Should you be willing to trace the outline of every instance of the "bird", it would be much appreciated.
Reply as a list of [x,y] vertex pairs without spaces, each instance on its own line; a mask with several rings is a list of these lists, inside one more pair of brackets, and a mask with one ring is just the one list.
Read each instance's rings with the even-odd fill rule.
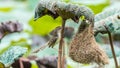
[[88,21],[90,20],[85,19],[83,21],[82,19],[80,26],[79,24],[78,30],[73,37],[69,45],[70,45],[69,51],[69,55],[71,59],[79,63],[86,64],[95,63],[99,65],[100,67],[101,65],[104,66],[104,65],[109,63],[109,59],[106,53],[105,52],[99,45],[96,41],[94,35],[94,30],[93,32],[94,24],[94,20]]

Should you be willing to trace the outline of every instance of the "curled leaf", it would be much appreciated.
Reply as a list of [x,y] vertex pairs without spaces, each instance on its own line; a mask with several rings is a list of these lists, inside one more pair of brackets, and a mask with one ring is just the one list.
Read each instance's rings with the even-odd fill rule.
[[9,22],[1,23],[0,28],[0,40],[6,35],[10,33],[19,32],[21,32],[23,29],[21,24],[17,22],[7,21]]
[[95,32],[99,32],[102,33],[100,32],[106,33],[107,32],[104,27],[104,25],[107,26],[110,32],[114,32],[119,29],[120,21],[119,17],[120,15],[120,9],[116,8],[117,9],[113,8],[111,9],[109,9],[104,11],[100,13],[95,16],[95,27],[94,28]]
[[79,17],[84,16],[85,18],[86,19],[90,21],[91,22],[95,21],[94,20],[94,15],[92,11],[88,8],[84,6],[82,6],[71,4],[58,1],[48,0],[41,0],[35,10],[35,18],[34,19],[36,20],[46,14],[50,15],[54,18],[58,18],[56,17],[60,16],[65,19],[67,19],[71,18],[73,21],[78,22],[79,22]]

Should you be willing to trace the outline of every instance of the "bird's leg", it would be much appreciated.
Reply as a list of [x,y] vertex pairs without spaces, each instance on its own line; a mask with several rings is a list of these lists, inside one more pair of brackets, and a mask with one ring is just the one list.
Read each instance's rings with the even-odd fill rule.
[[115,64],[116,68],[118,68],[118,65],[115,53],[113,43],[113,39],[111,33],[108,28],[108,27],[104,25],[104,26],[107,31],[109,38],[111,48],[114,59]]

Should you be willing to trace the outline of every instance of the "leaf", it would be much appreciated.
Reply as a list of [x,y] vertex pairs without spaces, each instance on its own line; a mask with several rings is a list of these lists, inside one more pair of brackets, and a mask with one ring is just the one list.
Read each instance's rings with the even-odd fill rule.
[[2,8],[0,6],[0,11],[4,12],[8,12],[12,10],[14,8],[10,7],[6,7]]
[[[92,9],[95,14],[99,13],[107,6],[109,6],[110,2],[110,0],[84,0],[86,1],[82,0],[70,0],[70,3],[72,3],[76,4],[74,3],[78,4],[82,5],[80,4],[85,5]],[[100,9],[95,9],[98,8]]]
[[107,1],[109,0],[93,0],[95,1],[91,0],[84,0],[86,1],[82,0],[70,0],[70,2],[74,3],[78,3],[88,5],[95,5],[103,3]]
[[106,31],[104,27],[104,25],[107,26],[110,32],[114,32],[119,29],[120,21],[119,17],[120,15],[120,9],[116,8],[118,9],[112,9],[106,10],[100,13],[95,16],[95,25],[94,29],[97,31]]
[[70,65],[67,65],[67,68],[74,68]]
[[22,26],[23,25],[17,22],[16,22],[9,21],[5,23],[1,23],[0,28],[0,41],[5,35],[16,32],[21,32],[23,30]]
[[[57,18],[58,16],[57,14],[53,14],[55,13],[54,10],[51,9],[53,5],[54,3],[54,1],[53,4],[52,3],[52,2],[48,2],[51,0],[45,1],[41,0],[37,6],[35,10],[35,13],[34,20],[36,20],[40,17],[44,16],[46,14],[50,15],[54,18]],[[48,6],[45,6],[48,4],[52,4],[52,5]],[[43,4],[44,3],[46,4]]]
[[32,28],[32,33],[34,34],[38,34],[44,36],[46,35],[54,29],[55,27],[60,26],[62,21],[60,17],[59,17],[55,19],[54,19],[51,17],[47,15],[44,16],[40,18],[36,21],[35,20],[34,22],[32,18],[29,23]]
[[[21,63],[22,63],[24,68],[57,68],[57,56],[45,56],[40,58],[40,57],[33,55],[27,57],[27,58],[21,58],[14,62],[12,65],[13,68],[20,68]],[[20,62],[22,62],[20,63]]]
[[93,22],[94,18],[93,20],[94,15],[92,11],[87,7],[86,6],[82,6],[71,4],[58,1],[48,0],[41,0],[35,10],[35,15],[34,19],[36,20],[41,17],[47,14],[53,17],[54,18],[58,18],[56,17],[60,16],[65,19],[67,19],[71,18],[73,21],[78,22],[79,22],[79,17],[84,16],[85,18],[86,19],[92,22]]
[[31,10],[33,10],[35,6],[39,1],[39,0],[34,1],[32,0],[27,0],[27,4],[28,4],[27,8]]
[[[112,55],[111,47],[108,45],[103,45],[102,47],[105,51],[109,58],[113,58],[113,53]],[[114,45],[114,46],[116,57],[119,57],[120,55],[120,50],[118,46]]]
[[[39,67],[40,68],[41,68],[43,67],[41,66],[45,66],[42,68],[46,67],[44,68],[57,68],[57,58],[59,57],[55,56],[46,56],[42,58],[38,58],[40,59],[36,60],[37,64]],[[65,65],[66,65],[66,64],[65,63]]]
[[[44,56],[52,56],[52,55],[58,55],[58,52],[57,51],[58,49],[57,48],[58,48],[58,44],[56,44],[54,48],[49,48],[49,47],[47,47],[46,48],[40,51],[37,53],[37,56],[39,56],[39,57],[44,57]],[[55,48],[55,49],[54,49]]]
[[[30,44],[27,43],[27,39],[22,37],[23,38],[16,37],[19,38],[18,40],[14,39],[13,41],[13,39],[10,41],[9,42],[11,43],[7,44],[6,45],[8,46],[3,45],[6,47],[2,48],[3,44],[2,46],[1,44],[0,55],[2,54],[12,46],[19,46],[27,48],[29,50],[27,51],[28,53],[31,49]],[[17,36],[16,33],[15,36]],[[10,38],[12,36],[8,37]],[[12,39],[13,38],[15,37],[12,37]],[[6,42],[1,42],[4,43]],[[26,53],[25,55],[27,55]],[[25,35],[25,34],[24,33],[24,35]],[[22,36],[22,35],[21,34],[21,36]],[[5,40],[6,40],[6,39],[5,38]]]
[[31,61],[32,66],[30,67],[33,68],[39,68],[35,62]]
[[[63,0],[63,1],[67,3],[71,1],[69,0]],[[62,0],[61,0],[61,1],[62,1]]]
[[[110,5],[110,2],[107,1],[107,2],[95,5],[86,5],[93,10],[94,14],[98,14],[98,13],[102,12],[102,10],[106,7]],[[99,9],[95,9],[98,8],[99,7]],[[92,0],[92,1],[93,1],[94,0]]]
[[10,47],[7,51],[0,56],[0,62],[4,64],[5,66],[6,67],[7,67],[13,63],[14,61],[15,60],[22,56],[25,52],[26,54],[27,49],[19,46],[13,46],[15,47]]
[[5,68],[4,64],[0,62],[0,68]]

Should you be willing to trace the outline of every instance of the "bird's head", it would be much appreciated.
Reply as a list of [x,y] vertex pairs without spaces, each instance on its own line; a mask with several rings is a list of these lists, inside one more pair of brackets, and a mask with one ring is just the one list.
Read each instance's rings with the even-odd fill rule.
[[90,19],[92,20],[88,20],[86,19],[82,20],[80,25],[78,29],[78,33],[82,32],[83,31],[90,26],[93,27],[94,27],[94,18]]

